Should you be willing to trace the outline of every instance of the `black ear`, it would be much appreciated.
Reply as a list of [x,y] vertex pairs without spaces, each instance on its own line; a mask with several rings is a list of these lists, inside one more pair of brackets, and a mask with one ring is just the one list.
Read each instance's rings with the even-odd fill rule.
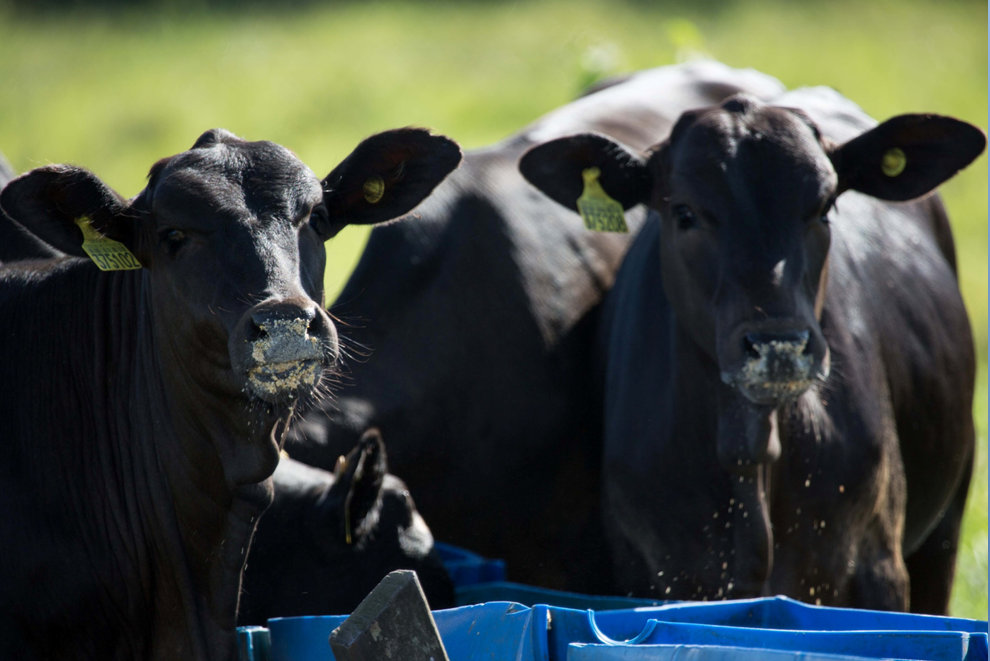
[[373,224],[397,218],[416,207],[462,161],[459,145],[446,137],[435,135],[424,129],[404,128],[379,133],[365,140],[323,180],[324,199],[329,218],[326,228],[320,229],[324,238],[330,238],[347,224]]
[[323,498],[320,507],[326,520],[331,521],[342,528],[342,536],[346,544],[359,543],[377,524],[382,504],[382,491],[387,468],[386,454],[380,432],[376,429],[370,429],[364,433],[358,444],[347,456],[340,459],[335,474],[335,481]]
[[982,131],[974,126],[953,118],[935,115],[908,114],[895,117],[845,143],[831,153],[830,157],[839,178],[838,191],[855,190],[884,200],[901,201],[912,199],[928,193],[966,166],[982,153],[987,142]]
[[128,245],[132,242],[133,224],[122,215],[127,207],[126,201],[95,175],[87,170],[69,165],[53,165],[33,170],[11,181],[0,194],[0,205],[5,213],[39,238],[61,251],[71,255],[84,256],[82,249],[83,235],[75,220],[87,216],[93,228],[103,235]]
[[577,201],[584,189],[583,171],[595,167],[600,170],[599,182],[606,193],[627,209],[649,199],[650,181],[642,158],[626,147],[602,135],[589,133],[556,139],[531,148],[520,159],[519,170],[529,182],[555,201],[572,210],[577,210]]

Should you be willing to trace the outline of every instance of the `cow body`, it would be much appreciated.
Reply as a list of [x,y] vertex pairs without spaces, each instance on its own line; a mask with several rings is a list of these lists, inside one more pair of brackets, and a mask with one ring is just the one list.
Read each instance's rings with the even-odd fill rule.
[[[223,658],[214,645],[223,629],[233,629],[237,575],[256,518],[270,498],[260,483],[274,469],[277,453],[266,437],[245,434],[242,407],[197,398],[196,405],[176,411],[161,377],[162,367],[149,339],[124,326],[115,311],[150,303],[133,278],[102,278],[80,259],[40,272],[31,268],[4,274],[3,289],[18,291],[0,304],[2,319],[18,319],[16,327],[8,326],[4,347],[5,460],[2,467],[3,501],[4,576],[2,649],[20,655],[36,649],[40,658],[163,658],[182,652],[196,658]],[[236,464],[224,466],[217,455],[244,443],[238,435],[256,439]],[[216,427],[205,433],[197,428],[197,413]]]
[[417,510],[403,481],[388,473],[384,446],[376,430],[369,430],[347,457],[341,457],[333,474],[283,456],[273,476],[275,500],[261,518],[247,560],[238,620],[241,625],[264,625],[269,618],[278,617],[351,613],[390,571],[402,569],[415,570],[432,609],[448,608],[454,606],[454,586],[434,547],[432,534]]
[[[948,220],[937,196],[897,203],[925,193],[981,153],[985,141],[978,130],[955,120],[909,116],[878,127],[853,104],[828,89],[784,93],[770,106],[742,96],[716,107],[685,114],[670,134],[640,161],[631,153],[613,161],[626,178],[638,177],[638,191],[613,190],[625,206],[645,201],[652,211],[620,270],[603,312],[600,339],[604,368],[605,435],[603,516],[612,546],[615,586],[629,593],[679,599],[703,599],[785,594],[811,602],[863,607],[945,612],[973,448],[972,400],[974,371],[972,338],[956,280]],[[525,157],[520,166],[532,182],[569,207],[574,204],[557,180],[578,180],[592,136],[575,148],[576,139],[542,146]],[[599,153],[612,152],[615,146],[602,142]]]
[[[653,139],[651,126],[670,124],[683,109],[714,102],[741,89],[764,97],[781,91],[779,82],[752,71],[733,70],[713,62],[656,69],[612,84],[551,113],[503,142],[466,154],[464,163],[410,219],[372,231],[365,253],[331,311],[346,324],[343,334],[361,356],[349,364],[347,382],[332,405],[307,417],[288,441],[292,457],[329,468],[367,426],[379,426],[388,442],[392,469],[406,480],[424,516],[439,539],[506,560],[510,577],[533,584],[584,591],[599,591],[601,539],[597,517],[599,444],[597,396],[588,363],[598,305],[611,283],[631,235],[590,233],[574,223],[567,213],[530,189],[515,168],[524,150],[543,140],[581,130],[597,130],[642,149]],[[635,116],[640,123],[615,122],[615,116]],[[635,230],[640,220],[632,215],[628,223]]]
[[[191,150],[157,163],[145,191],[129,202],[86,170],[49,165],[8,183],[0,198],[5,213],[66,255],[52,260],[24,260],[0,270],[0,318],[4,319],[2,370],[3,459],[0,463],[0,553],[4,560],[0,569],[0,656],[15,658],[233,659],[234,627],[241,569],[257,518],[271,500],[271,480],[285,428],[297,407],[321,393],[337,359],[336,332],[322,308],[323,241],[346,222],[375,222],[407,211],[410,205],[382,203],[384,217],[370,218],[360,196],[361,182],[372,176],[387,179],[393,167],[364,167],[383,153],[380,136],[372,137],[322,183],[286,149],[266,142],[246,142],[220,130],[204,133]],[[84,238],[108,249],[107,236],[129,252],[111,262],[138,261],[144,268],[103,272],[83,254]],[[408,147],[426,135],[392,134],[413,172],[419,168]],[[445,163],[426,179],[444,176],[460,159],[454,146]],[[341,203],[358,190],[350,206]]]

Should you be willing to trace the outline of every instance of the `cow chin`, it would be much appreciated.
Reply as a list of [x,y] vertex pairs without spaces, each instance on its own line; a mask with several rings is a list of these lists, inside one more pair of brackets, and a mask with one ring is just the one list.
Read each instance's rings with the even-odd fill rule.
[[273,363],[260,363],[247,370],[246,383],[248,394],[269,404],[281,404],[290,402],[314,391],[323,372],[322,362],[313,358]]

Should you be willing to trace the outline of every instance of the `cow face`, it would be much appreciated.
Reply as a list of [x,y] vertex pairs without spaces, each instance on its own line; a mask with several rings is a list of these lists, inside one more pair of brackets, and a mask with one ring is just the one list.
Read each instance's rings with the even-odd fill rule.
[[664,290],[681,326],[711,359],[721,379],[754,404],[773,406],[795,397],[828,374],[828,350],[819,323],[824,297],[830,239],[829,212],[840,193],[852,189],[886,200],[906,200],[925,194],[976,157],[986,142],[979,129],[950,118],[915,115],[899,116],[838,147],[823,139],[810,119],[798,110],[769,106],[739,95],[716,107],[683,114],[668,137],[642,158],[600,135],[566,137],[534,148],[523,157],[519,167],[526,178],[557,201],[573,209],[581,190],[582,172],[598,167],[602,188],[626,208],[642,201],[658,212],[661,222],[661,265]]
[[148,186],[131,206],[142,218],[130,243],[146,269],[155,294],[155,311],[167,320],[158,326],[160,343],[181,341],[187,345],[172,349],[174,356],[189,351],[204,359],[188,366],[194,381],[212,383],[229,376],[231,389],[245,388],[250,395],[269,402],[293,398],[315,386],[323,370],[334,364],[337,354],[337,336],[322,306],[323,249],[311,219],[323,205],[320,181],[286,149],[270,143],[249,143],[217,130],[203,135],[189,151],[159,162],[152,170]]
[[734,386],[753,403],[774,405],[807,389],[815,380],[828,375],[828,350],[818,323],[823,297],[830,235],[827,214],[836,194],[837,178],[814,127],[802,114],[737,97],[718,108],[682,116],[667,142],[647,162],[655,185],[650,202],[663,219],[661,233],[661,267],[666,293],[681,322],[718,366],[722,381]]
[[148,186],[131,203],[124,200],[90,172],[70,166],[53,166],[36,170],[12,182],[2,194],[3,209],[50,244],[71,255],[83,256],[84,219],[96,233],[124,245],[142,266],[156,346],[173,379],[237,397],[243,396],[269,404],[286,403],[313,391],[338,358],[336,331],[323,307],[324,242],[348,223],[376,223],[399,216],[418,204],[460,161],[460,151],[453,142],[418,129],[401,129],[368,138],[322,182],[288,150],[269,142],[246,142],[221,129],[203,133],[190,150],[161,161],[151,169]]

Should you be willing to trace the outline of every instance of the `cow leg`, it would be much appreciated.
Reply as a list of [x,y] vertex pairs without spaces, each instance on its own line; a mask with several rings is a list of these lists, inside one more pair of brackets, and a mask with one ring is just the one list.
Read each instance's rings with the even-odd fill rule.
[[908,607],[909,593],[909,582],[908,573],[897,543],[886,535],[869,535],[861,544],[856,567],[849,585],[849,607],[890,611],[906,611]]
[[[899,470],[892,468],[880,472],[888,474],[888,480],[880,480],[871,514],[863,521],[864,525],[854,552],[855,560],[848,585],[848,597],[846,605],[856,608],[893,611],[906,611],[909,606],[909,577],[902,551],[905,522],[905,489],[903,477]],[[885,443],[886,448],[896,447],[896,443]]]
[[910,608],[912,612],[941,615],[947,613],[954,575],[961,525],[973,468],[973,452],[971,448],[963,476],[953,498],[938,524],[925,539],[921,546],[906,559],[907,568],[910,578]]

